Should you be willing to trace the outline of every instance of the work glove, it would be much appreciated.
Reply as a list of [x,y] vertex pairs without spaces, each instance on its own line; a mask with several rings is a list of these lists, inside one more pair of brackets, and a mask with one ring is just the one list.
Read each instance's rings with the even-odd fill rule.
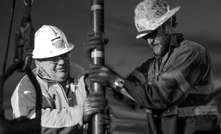
[[[116,118],[117,118],[115,114],[114,115],[109,106],[106,106],[105,110],[101,113],[103,114],[100,114],[100,116],[99,121],[98,119],[99,124],[103,124],[106,131],[107,129],[108,131],[108,133],[114,130],[116,126]],[[93,122],[91,122],[91,119],[88,123],[88,127],[87,130],[88,132],[92,132],[92,128]]]
[[87,70],[88,78],[90,81],[90,82],[94,83],[95,82],[101,84],[102,86],[114,88],[114,84],[115,80],[119,77],[109,68],[104,66],[100,66],[94,65],[92,66]]
[[101,119],[100,122],[105,125],[105,128],[106,130],[110,130],[111,129],[111,125],[112,121],[110,115],[110,110],[108,106],[107,106],[101,115]]
[[83,119],[84,123],[86,123],[90,120],[93,115],[102,111],[105,110],[105,109],[107,102],[106,98],[103,96],[99,94],[95,93],[94,94],[93,92],[89,94],[84,103],[83,108]]
[[87,37],[87,41],[88,42],[84,43],[84,50],[86,57],[86,58],[90,65],[91,63],[91,54],[92,50],[97,49],[101,50],[105,48],[104,47],[103,45],[105,45],[110,41],[106,38],[102,38],[101,34],[95,35],[94,36],[94,32],[89,32],[91,33],[88,33]]

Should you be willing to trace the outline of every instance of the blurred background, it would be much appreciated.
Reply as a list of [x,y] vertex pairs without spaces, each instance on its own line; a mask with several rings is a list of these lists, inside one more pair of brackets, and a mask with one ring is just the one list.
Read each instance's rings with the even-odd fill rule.
[[[144,40],[137,40],[135,37],[137,33],[134,23],[134,8],[141,0],[105,0],[105,37],[109,39],[109,43],[105,47],[105,63],[110,66],[119,74],[123,77],[127,77],[135,68],[139,66],[149,58],[154,55]],[[166,0],[172,7],[181,6],[181,10],[177,12],[178,31],[184,34],[187,39],[195,41],[206,47],[211,56],[213,64],[214,78],[215,87],[221,86],[220,76],[221,74],[221,52],[220,54],[221,48],[221,1],[219,0],[184,0]],[[86,42],[87,33],[91,31],[91,27],[90,0],[35,0],[35,2],[31,9],[32,24],[36,30],[45,24],[55,25],[65,32],[69,42],[75,43],[75,47],[72,52],[72,56],[71,60],[87,69],[88,67],[83,51],[83,43]],[[146,134],[146,128],[145,109],[134,110],[123,103],[111,97],[111,95],[107,94],[110,106],[117,117],[115,121],[116,125],[113,131],[114,134]],[[0,69],[2,72],[5,57],[6,55],[6,49],[9,30],[12,7],[12,0],[0,0],[0,27],[1,31],[0,42]],[[25,10],[25,6],[22,0],[16,0],[14,14],[9,50],[6,69],[13,63],[15,41],[15,33],[21,24],[21,20]],[[24,75],[24,74],[16,72],[6,81],[4,88],[4,104],[5,114],[7,118],[12,119],[11,110],[10,97],[16,85]]]

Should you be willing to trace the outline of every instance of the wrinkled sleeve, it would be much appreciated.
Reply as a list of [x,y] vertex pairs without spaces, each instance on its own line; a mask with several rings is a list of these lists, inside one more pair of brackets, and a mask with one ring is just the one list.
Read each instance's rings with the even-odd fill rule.
[[[74,106],[66,109],[61,109],[63,110],[59,111],[55,109],[48,108],[42,109],[41,123],[42,127],[42,131],[43,133],[64,132],[69,132],[74,130],[75,128],[75,132],[79,131],[80,127],[82,124],[83,109],[82,106]],[[29,118],[35,118],[35,107],[36,97],[35,90],[32,84],[28,78],[27,77],[21,81],[17,86],[12,96],[11,101],[12,106],[13,110],[13,114],[14,118],[17,118],[21,116],[26,116]],[[47,101],[43,95],[42,97],[42,101],[45,102]]]
[[125,82],[125,88],[128,93],[143,107],[151,109],[164,109],[176,104],[180,104],[187,96],[190,92],[193,87],[201,80],[209,81],[207,76],[210,76],[211,70],[211,60],[208,54],[204,48],[198,45],[193,44],[189,45],[181,46],[178,50],[174,51],[174,57],[172,57],[170,62],[162,73],[158,78],[159,79],[154,79],[152,83],[148,85],[148,81],[143,71],[142,73],[143,68],[148,68],[144,64],[139,68],[138,68],[129,76]]

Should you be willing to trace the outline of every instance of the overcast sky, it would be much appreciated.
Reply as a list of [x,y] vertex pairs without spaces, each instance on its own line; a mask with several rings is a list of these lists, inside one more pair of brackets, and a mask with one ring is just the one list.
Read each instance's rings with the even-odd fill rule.
[[[133,19],[135,6],[141,1],[139,0],[105,0],[105,37],[109,38],[109,42],[105,48],[105,62],[109,65],[123,77],[125,77],[136,67],[140,65],[154,55],[144,40],[136,40],[135,36],[137,32],[135,28]],[[180,10],[177,14],[177,19],[179,23],[178,32],[182,32],[187,39],[195,41],[207,48],[211,56],[213,64],[215,86],[219,86],[220,82],[221,68],[220,56],[221,44],[221,0],[170,0],[171,7],[181,6]],[[38,0],[33,4],[31,11],[32,22],[35,29],[36,30],[44,24],[54,25],[63,30],[67,37],[69,42],[75,43],[75,47],[72,52],[72,56],[71,60],[84,67],[87,68],[88,66],[84,59],[83,50],[83,44],[86,40],[86,35],[91,29],[90,4],[90,0]],[[122,132],[128,133],[128,125],[132,128],[136,127],[136,130],[131,130],[131,133],[145,133],[145,118],[143,110],[134,111],[126,107],[123,111],[124,105],[111,98],[110,103],[114,110],[119,117],[115,133]],[[1,34],[0,39],[1,43],[0,52],[0,68],[1,74],[6,51],[6,47],[9,30],[10,19],[12,4],[12,0],[2,0],[0,3],[0,24]],[[25,7],[22,0],[16,0],[14,19],[12,30],[7,64],[7,68],[13,63],[14,51],[14,35],[21,22]],[[5,84],[4,91],[5,92],[4,99],[5,100],[4,105],[6,109],[10,109],[10,97],[17,83],[24,74],[18,73],[16,72],[9,78]],[[125,119],[130,117],[129,121]]]

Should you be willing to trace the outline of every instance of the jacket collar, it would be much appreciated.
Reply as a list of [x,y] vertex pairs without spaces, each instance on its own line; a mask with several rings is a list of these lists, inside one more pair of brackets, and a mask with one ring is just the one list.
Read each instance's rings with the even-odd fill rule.
[[47,73],[39,64],[39,61],[35,60],[36,69],[34,70],[36,70],[36,74],[42,79],[46,80],[48,82],[54,82],[54,81]]

